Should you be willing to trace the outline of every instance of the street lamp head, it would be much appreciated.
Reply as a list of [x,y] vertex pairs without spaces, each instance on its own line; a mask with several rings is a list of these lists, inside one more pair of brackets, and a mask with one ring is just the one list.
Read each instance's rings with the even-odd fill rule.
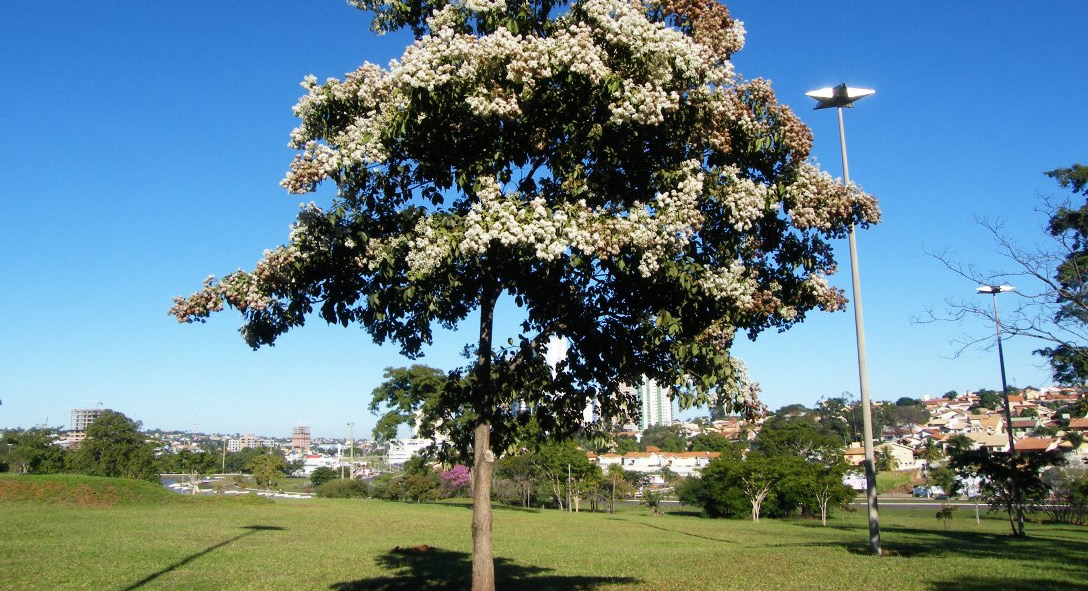
[[979,286],[976,290],[977,293],[995,294],[999,293],[1016,291],[1014,287],[1010,285],[1005,284],[1003,285],[985,285]]
[[813,110],[836,107],[840,107],[852,108],[855,101],[875,93],[875,90],[849,87],[844,83],[834,87],[828,87],[812,91],[806,93],[806,95],[818,101],[818,105]]

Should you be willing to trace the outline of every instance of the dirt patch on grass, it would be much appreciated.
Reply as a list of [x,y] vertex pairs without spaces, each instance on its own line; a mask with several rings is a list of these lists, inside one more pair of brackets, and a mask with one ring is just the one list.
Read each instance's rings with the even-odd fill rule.
[[77,483],[36,479],[32,480],[12,479],[0,480],[0,501],[30,501],[53,504],[72,504],[83,507],[103,508],[115,505],[119,499],[118,488],[112,485],[106,485],[95,487],[85,483]]

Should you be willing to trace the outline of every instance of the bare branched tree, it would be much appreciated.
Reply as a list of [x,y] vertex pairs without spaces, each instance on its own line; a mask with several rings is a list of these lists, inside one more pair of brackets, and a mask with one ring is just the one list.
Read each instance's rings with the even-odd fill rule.
[[[1015,302],[1012,308],[1004,307],[999,315],[1002,335],[1033,338],[1041,345],[1034,352],[1048,360],[1056,381],[1065,384],[1083,384],[1088,376],[1088,204],[1076,206],[1071,198],[1062,200],[1040,196],[1038,210],[1050,219],[1043,231],[1047,239],[1042,245],[1026,246],[1011,239],[1001,221],[980,218],[977,223],[989,233],[998,254],[1006,260],[1008,267],[1000,270],[984,270],[974,265],[961,263],[946,252],[928,253],[952,272],[980,285],[1015,284],[1015,297],[1004,300]],[[920,323],[981,318],[991,326],[999,321],[988,300],[946,299],[944,312],[926,311],[913,321]],[[1088,167],[1074,166],[1045,173],[1076,194],[1088,196]],[[994,332],[967,334],[954,341],[957,355],[970,348],[994,346]]]

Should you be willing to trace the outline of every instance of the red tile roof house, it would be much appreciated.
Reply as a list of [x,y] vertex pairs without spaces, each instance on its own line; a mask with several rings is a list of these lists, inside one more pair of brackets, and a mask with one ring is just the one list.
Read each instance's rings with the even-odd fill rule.
[[1039,421],[1035,418],[1014,418],[1012,422],[1012,428],[1014,433],[1031,431],[1039,426]]
[[1068,428],[1070,430],[1077,430],[1083,432],[1088,432],[1088,417],[1084,418],[1075,418],[1070,420]]
[[1027,437],[1015,442],[1016,451],[1026,453],[1046,452],[1051,451],[1057,448],[1060,440],[1052,438]]

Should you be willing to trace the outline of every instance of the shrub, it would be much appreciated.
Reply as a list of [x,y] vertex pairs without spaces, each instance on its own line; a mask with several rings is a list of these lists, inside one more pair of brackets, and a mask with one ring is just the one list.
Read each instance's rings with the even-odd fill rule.
[[365,482],[358,480],[336,479],[327,481],[323,483],[315,488],[315,493],[318,497],[329,498],[367,498],[369,495],[369,488]]
[[338,474],[337,471],[325,466],[321,466],[313,470],[310,477],[311,482],[314,487],[318,487],[327,482],[338,478]]

